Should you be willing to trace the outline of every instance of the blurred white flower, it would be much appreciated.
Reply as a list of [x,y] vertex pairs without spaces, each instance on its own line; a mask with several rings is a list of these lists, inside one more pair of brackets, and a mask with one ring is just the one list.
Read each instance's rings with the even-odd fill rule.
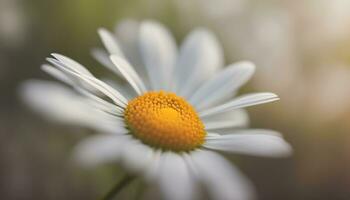
[[[23,98],[38,111],[55,119],[90,127],[107,134],[102,134],[85,139],[76,148],[75,157],[84,164],[90,166],[113,161],[119,161],[131,172],[143,175],[146,179],[159,186],[165,199],[188,200],[197,198],[200,183],[206,186],[213,199],[228,199],[243,200],[253,198],[254,192],[250,182],[233,166],[216,151],[262,156],[276,157],[289,155],[292,151],[290,145],[276,131],[257,129],[243,129],[248,123],[247,113],[241,108],[278,100],[277,94],[269,93],[255,93],[233,98],[239,88],[250,79],[256,67],[250,62],[242,62],[230,65],[222,69],[223,57],[221,48],[213,34],[205,29],[199,28],[190,33],[178,50],[171,34],[167,29],[157,22],[147,21],[140,23],[130,21],[122,24],[121,28],[117,28],[120,41],[111,33],[103,28],[98,31],[107,50],[93,50],[94,56],[109,69],[129,83],[129,87],[113,84],[114,88],[92,75],[84,66],[69,58],[59,54],[52,54],[53,57],[47,59],[52,65],[43,65],[43,70],[74,88],[79,93],[74,93],[65,87],[48,81],[29,81],[24,84],[22,90]],[[145,72],[148,79],[141,78]],[[134,68],[133,64],[140,66]]]

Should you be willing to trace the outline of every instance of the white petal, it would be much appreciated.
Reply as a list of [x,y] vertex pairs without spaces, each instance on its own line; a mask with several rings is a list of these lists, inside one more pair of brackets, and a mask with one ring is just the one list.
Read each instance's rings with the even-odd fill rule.
[[116,90],[120,92],[123,96],[129,100],[130,100],[138,96],[134,89],[131,87],[129,83],[121,83],[114,81],[116,80],[107,79],[103,79],[103,83],[104,82],[106,83]]
[[284,140],[280,134],[274,131],[270,130],[256,129],[256,130],[253,129],[249,130],[240,130],[235,132],[235,133],[217,136],[208,138],[204,146],[211,149],[219,150],[236,153],[251,155],[260,156],[275,157],[288,156],[292,153],[292,149],[290,145]]
[[215,37],[212,33],[204,29],[197,29],[189,34],[186,38],[180,49],[179,57],[176,66],[174,74],[175,77],[174,90],[180,95],[187,97],[205,80],[207,79],[221,67],[223,62],[222,53],[221,47]]
[[201,180],[211,196],[211,199],[220,200],[249,200],[254,199],[254,190],[249,180],[246,179],[234,166],[221,156],[213,152],[205,151],[197,151],[192,154],[192,158],[196,166],[199,180]]
[[117,105],[122,106],[128,105],[127,104],[127,99],[120,93],[116,90],[112,88],[112,87],[97,79],[93,77],[85,76],[77,74],[74,74],[81,78],[87,83],[96,88],[96,89],[104,94],[114,101]]
[[73,81],[61,71],[56,68],[52,66],[47,64],[43,64],[41,67],[42,70],[49,74],[53,77],[60,81],[61,81],[69,85],[73,86],[75,85]]
[[147,70],[144,63],[143,62],[140,50],[139,40],[140,32],[140,24],[137,20],[128,19],[120,22],[115,28],[115,32],[120,40],[122,47],[123,52],[124,52],[127,59],[141,78],[146,86],[146,88],[151,88]]
[[138,21],[127,19],[128,20],[124,20],[118,24],[119,25],[115,27],[115,32],[120,40],[121,45],[127,59],[130,63],[135,69],[138,73],[138,74],[142,76],[147,74],[146,70],[144,68],[141,57],[139,49],[139,42],[138,44],[140,29],[140,24]]
[[146,89],[145,84],[144,84],[139,76],[133,68],[129,63],[129,62],[122,58],[114,55],[113,54],[110,58],[113,63],[120,72],[129,83],[139,95],[140,95],[146,92]]
[[60,62],[70,69],[77,73],[79,73],[90,76],[93,76],[84,66],[77,62],[72,59],[60,54],[54,53],[50,54]]
[[249,94],[238,97],[234,99],[233,100],[218,106],[199,112],[200,117],[202,117],[220,113],[239,108],[241,108],[256,105],[270,102],[274,101],[279,100],[278,96],[276,94],[270,93],[252,93],[254,94]]
[[85,100],[85,99],[79,96],[71,90],[58,83],[48,81],[30,80],[22,83],[20,90],[20,94],[25,103],[38,112],[48,117],[53,120],[75,124],[85,123],[90,121],[91,110]]
[[186,163],[183,157],[176,153],[170,152],[166,152],[162,157],[159,172],[159,185],[164,196],[168,200],[193,200],[197,192],[196,187],[195,180],[192,174],[190,174],[189,168]]
[[230,128],[247,127],[249,123],[249,118],[248,114],[245,110],[241,109],[237,109],[235,110],[229,111],[227,112],[209,116],[203,118],[202,120],[205,125],[205,129],[207,130],[224,129]]
[[84,84],[90,86],[86,89],[90,90],[90,88],[92,88],[99,91],[108,97],[116,104],[119,106],[124,107],[127,105],[127,99],[118,91],[114,89],[110,86],[98,79],[92,76],[85,75],[71,70],[63,66],[57,65],[55,65],[67,74],[71,75],[72,77],[79,78]]
[[91,128],[100,131],[111,133],[118,133],[122,134],[128,132],[122,125],[116,121],[113,123],[107,123],[106,120],[105,114],[100,111],[93,108],[86,99],[78,95],[71,90],[63,86],[63,85],[52,82],[46,81],[31,80],[24,83],[20,89],[20,94],[23,100],[33,109],[48,118],[60,122],[79,125]]
[[163,89],[167,89],[169,85],[170,77],[173,71],[173,68],[176,56],[176,45],[174,40],[171,34],[165,27],[158,23],[150,21],[142,22],[140,29],[140,36],[139,40],[140,44],[141,55],[147,69],[151,84],[152,89],[156,90]]
[[147,170],[144,175],[147,182],[154,182],[158,180],[159,171],[161,162],[163,158],[162,155],[163,155],[163,151],[161,150],[155,150],[153,155],[152,157],[152,161],[148,169],[145,170]]
[[74,149],[73,158],[80,164],[87,167],[93,167],[100,164],[111,162],[120,161],[121,155],[124,149],[130,142],[128,138],[123,136],[109,135],[104,135],[100,134],[98,135],[89,137],[80,142]]
[[97,30],[105,47],[109,53],[109,54],[113,55],[117,55],[123,57],[124,57],[123,52],[122,52],[117,40],[115,36],[107,30],[103,28],[101,28]]
[[119,135],[123,135],[128,133],[130,131],[125,127],[125,123],[121,123],[123,122],[117,120],[113,121],[109,121],[108,122],[109,118],[104,118],[100,117],[99,119],[92,122],[90,126],[95,129],[101,132],[102,133],[107,133]]
[[79,88],[75,88],[77,91],[88,99],[89,103],[104,112],[112,114],[112,115],[121,116],[123,115],[124,109],[121,108],[109,102],[104,99],[97,96],[83,89],[78,87]]
[[126,148],[124,148],[122,155],[122,159],[123,163],[125,166],[125,168],[134,173],[140,173],[147,172],[147,171],[154,161],[154,156],[155,152],[152,148],[141,143],[137,140],[135,140]]
[[[96,89],[90,85],[83,82],[78,78],[75,76],[70,75],[72,74],[67,73],[68,71],[71,73],[81,74],[85,76],[89,76],[93,77],[93,75],[83,66],[77,62],[73,60],[72,59],[62,55],[53,53],[52,56],[56,58],[51,58],[49,57],[45,59],[52,64],[57,68],[62,71],[63,74],[72,82],[68,83],[75,87],[77,86],[85,88],[90,91],[94,91]],[[53,75],[57,75],[57,73],[55,74],[50,74]]]
[[217,133],[207,132],[206,135],[206,139],[211,138],[216,138],[221,135]]
[[255,67],[252,63],[248,62],[238,62],[240,63],[233,64],[229,66],[217,74],[207,81],[190,97],[189,102],[196,107],[197,110],[200,110],[225,97],[235,92],[240,87],[249,80],[254,72]]
[[44,64],[41,68],[44,71],[51,75],[55,78],[59,80],[64,82],[73,87],[81,94],[89,98],[91,104],[95,106],[97,108],[108,113],[110,113],[114,115],[120,115],[124,112],[120,108],[112,104],[101,98],[94,95],[87,91],[82,88],[77,84],[69,77],[64,73],[58,69],[49,65]]
[[106,67],[113,72],[119,76],[121,76],[120,72],[116,69],[114,65],[109,58],[110,55],[104,50],[103,49],[95,48],[91,50],[91,53],[94,58],[104,66]]

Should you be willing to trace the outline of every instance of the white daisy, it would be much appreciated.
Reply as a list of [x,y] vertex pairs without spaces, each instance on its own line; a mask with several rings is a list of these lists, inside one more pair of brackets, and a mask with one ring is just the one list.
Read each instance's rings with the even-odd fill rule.
[[[92,75],[84,66],[69,58],[59,54],[54,54],[46,60],[51,64],[42,65],[43,70],[74,88],[78,93],[58,84],[47,81],[32,80],[25,83],[22,92],[23,96],[32,107],[52,118],[65,122],[83,125],[107,134],[100,134],[86,139],[77,145],[75,155],[78,160],[88,166],[94,166],[102,163],[119,161],[130,172],[142,175],[147,180],[159,186],[165,199],[184,200],[195,199],[200,186],[205,186],[213,199],[229,199],[242,200],[251,199],[254,193],[250,182],[229,162],[216,151],[269,157],[286,156],[291,153],[291,146],[276,131],[257,129],[243,129],[248,123],[247,113],[241,108],[278,100],[277,94],[269,93],[255,93],[233,98],[237,91],[253,74],[255,67],[251,62],[242,62],[230,65],[221,70],[222,64],[222,52],[220,46],[212,33],[202,28],[195,30],[188,35],[178,51],[173,38],[168,30],[157,22],[146,21],[139,24],[135,22],[124,22],[122,31],[133,31],[125,33],[123,42],[117,41],[116,36],[104,29],[98,30],[108,53],[102,50],[94,50],[93,54],[108,68],[126,80],[131,87],[112,83],[108,84]],[[128,61],[140,64],[136,69]],[[147,74],[147,78],[143,78],[143,69]]]

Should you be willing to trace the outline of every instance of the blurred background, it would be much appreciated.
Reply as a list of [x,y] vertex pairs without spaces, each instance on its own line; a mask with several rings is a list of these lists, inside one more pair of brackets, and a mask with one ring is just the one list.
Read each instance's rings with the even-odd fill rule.
[[52,80],[39,67],[50,52],[59,52],[78,60],[94,72],[98,72],[102,67],[90,57],[90,48],[101,45],[96,32],[98,27],[106,27],[112,30],[118,22],[124,19],[140,20],[145,19],[153,19],[158,20],[170,28],[179,43],[193,27],[204,26],[209,28],[217,35],[225,50],[226,64],[242,60],[252,60],[257,66],[257,73],[243,91],[269,91],[277,93],[281,98],[280,102],[259,106],[249,109],[252,127],[275,129],[283,133],[285,137],[294,147],[295,153],[293,157],[282,159],[260,158],[245,156],[232,157],[236,164],[252,181],[257,189],[259,199],[264,200],[282,199],[287,200],[303,199],[314,200],[344,200],[350,198],[350,110],[350,0],[267,0],[263,1],[247,0],[104,0],[0,0],[0,191],[1,199],[16,200],[97,199],[112,187],[120,178],[118,166],[104,166],[95,170],[81,169],[70,162],[70,152],[78,140],[93,132],[91,130],[50,122],[30,110],[18,97],[18,87],[21,82],[28,79],[39,78]]

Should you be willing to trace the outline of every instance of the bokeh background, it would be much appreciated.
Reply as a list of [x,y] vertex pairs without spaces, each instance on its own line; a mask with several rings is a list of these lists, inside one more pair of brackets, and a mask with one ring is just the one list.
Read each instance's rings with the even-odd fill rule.
[[[70,150],[79,139],[93,133],[91,130],[50,122],[30,110],[18,97],[18,87],[22,81],[35,78],[50,79],[39,67],[51,52],[63,53],[81,62],[94,72],[102,74],[102,67],[90,57],[90,48],[101,45],[96,32],[98,26],[113,29],[118,22],[124,19],[140,20],[145,19],[154,19],[160,21],[170,28],[179,43],[193,27],[204,26],[209,28],[217,35],[225,50],[226,64],[242,60],[250,60],[257,64],[257,74],[242,91],[273,91],[281,96],[280,102],[253,107],[249,111],[253,127],[275,129],[283,133],[295,150],[293,157],[281,159],[261,158],[245,156],[235,156],[231,158],[252,181],[257,189],[259,199],[264,200],[282,199],[287,200],[305,199],[310,200],[345,200],[350,198],[350,25],[350,0],[266,0],[262,1],[250,0],[62,0],[0,0],[0,195],[0,199],[16,200],[97,199],[120,179],[120,168],[116,165],[105,166],[92,170],[82,169],[71,163]],[[131,193],[139,187],[130,187]]]

